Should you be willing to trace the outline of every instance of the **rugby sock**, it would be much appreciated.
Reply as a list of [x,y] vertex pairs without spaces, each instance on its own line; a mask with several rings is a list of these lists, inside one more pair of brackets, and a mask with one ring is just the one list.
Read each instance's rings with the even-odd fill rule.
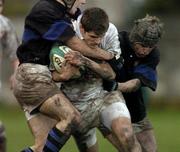
[[25,149],[20,152],[33,152],[33,150],[32,149],[28,147],[28,148]]
[[59,130],[55,127],[49,132],[46,143],[43,149],[43,152],[59,152],[60,149],[61,151],[61,149],[69,138],[70,136],[70,134],[66,135],[68,134],[65,134]]

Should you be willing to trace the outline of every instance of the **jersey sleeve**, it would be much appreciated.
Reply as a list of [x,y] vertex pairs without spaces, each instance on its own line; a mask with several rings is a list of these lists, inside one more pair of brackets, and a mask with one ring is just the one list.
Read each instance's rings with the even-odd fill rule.
[[140,79],[140,80],[142,84],[142,86],[145,86],[151,88],[153,91],[156,90],[157,86],[157,66],[159,62],[160,58],[158,50],[156,49],[149,57],[145,58],[139,63],[134,67],[133,77],[136,78]]
[[119,57],[121,53],[120,43],[118,35],[118,31],[114,24],[110,23],[109,22],[109,27],[103,39],[102,40],[101,45],[102,49],[115,53],[117,57],[118,56]]
[[55,41],[59,41],[64,43],[64,42],[68,41],[71,37],[75,36],[75,33],[73,29],[72,28],[71,24],[70,24],[67,22],[63,20],[62,21],[58,21],[53,24],[45,34],[44,32],[43,38],[47,40]]
[[60,10],[60,8],[55,8],[58,6],[51,5],[49,1],[49,4],[48,2],[42,3],[44,2],[40,2],[33,8],[30,14],[26,17],[25,24],[25,28],[23,36],[23,40],[24,42],[28,41],[32,39],[38,39],[39,37],[45,39],[45,40],[56,41],[63,43],[70,39],[71,37],[75,36],[75,33],[72,26],[71,21],[68,17],[65,17],[64,12],[64,10]]

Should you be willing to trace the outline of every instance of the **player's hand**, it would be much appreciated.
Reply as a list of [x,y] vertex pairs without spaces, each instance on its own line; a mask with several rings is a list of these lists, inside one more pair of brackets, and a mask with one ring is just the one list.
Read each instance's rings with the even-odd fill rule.
[[82,66],[84,65],[83,61],[84,57],[80,52],[74,51],[70,51],[72,52],[67,52],[69,53],[65,54],[64,58],[65,57],[66,62],[67,62],[75,66],[79,66],[77,67]]

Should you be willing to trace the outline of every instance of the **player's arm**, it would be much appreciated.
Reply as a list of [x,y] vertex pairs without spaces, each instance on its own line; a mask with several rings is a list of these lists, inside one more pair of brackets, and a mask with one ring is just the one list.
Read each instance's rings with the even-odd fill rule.
[[74,78],[79,77],[81,75],[79,71],[79,68],[72,65],[66,62],[66,64],[65,62],[63,66],[62,64],[62,68],[58,71],[55,70],[51,71],[52,75],[52,79],[56,82],[60,82],[67,81]]
[[79,39],[79,38],[75,36],[71,38],[66,42],[66,45],[70,47],[72,49],[81,53],[85,56],[94,58],[104,60],[109,60],[113,58],[114,56],[114,54],[110,52],[108,52],[99,48],[95,48],[95,51],[93,48],[93,50],[89,47],[87,46],[85,42]]
[[103,61],[100,63],[98,63],[82,55],[81,54],[81,53],[74,51],[72,52],[70,52],[65,55],[65,57],[66,61],[67,61],[72,64],[76,66],[80,66],[79,67],[83,66],[88,68],[95,72],[99,75],[104,79],[106,79],[110,80],[115,78],[115,74],[113,70],[112,69],[109,64]]
[[118,88],[116,88],[122,92],[128,93],[137,91],[141,86],[141,81],[139,79],[135,78],[136,79],[132,79],[128,81],[120,83],[118,83]]
[[[36,30],[43,34],[43,39],[50,40],[50,41],[59,42],[61,45],[62,43],[69,47],[73,50],[77,51],[88,57],[96,58],[97,59],[108,60],[113,58],[114,56],[115,55],[110,52],[108,52],[99,48],[96,48],[96,50],[93,50],[89,47],[88,47],[86,43],[75,35],[75,32],[71,25],[67,21],[61,20],[60,19],[55,25],[53,21],[49,21],[52,22],[52,26],[48,29],[47,25],[42,26],[41,30],[36,28]],[[43,15],[42,20],[46,19],[45,18]],[[62,25],[64,28],[64,30],[62,30]],[[42,23],[41,20],[40,23]],[[60,24],[59,25],[59,26],[56,25]],[[36,26],[39,27],[39,25]],[[47,32],[44,32],[45,31]],[[62,32],[59,32],[60,31]]]

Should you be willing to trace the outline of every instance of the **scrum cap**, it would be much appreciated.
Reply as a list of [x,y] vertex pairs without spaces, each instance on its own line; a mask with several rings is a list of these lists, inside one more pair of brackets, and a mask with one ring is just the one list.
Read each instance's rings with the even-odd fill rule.
[[130,33],[129,37],[131,42],[139,42],[143,44],[143,46],[148,47],[152,47],[157,44],[162,35],[162,30],[163,26],[159,19],[157,17],[153,16],[146,15],[146,17],[141,19],[136,20],[133,28]]

